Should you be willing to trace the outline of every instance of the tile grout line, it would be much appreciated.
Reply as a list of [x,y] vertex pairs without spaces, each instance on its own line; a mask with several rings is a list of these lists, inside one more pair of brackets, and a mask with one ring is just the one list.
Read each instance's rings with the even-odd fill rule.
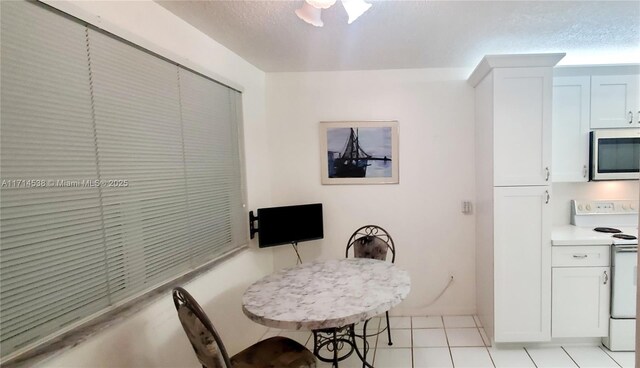
[[622,365],[612,356],[606,350],[602,348],[602,345],[597,346],[611,359],[620,367],[622,368]]
[[493,358],[493,357],[489,351],[488,347],[486,346],[484,346],[485,349],[489,357],[494,368],[496,368],[497,367]]
[[414,351],[413,332],[413,318],[414,317],[410,316],[411,340],[410,339],[411,353],[411,364],[412,368],[415,368]]
[[440,316],[442,322],[443,328],[443,330],[445,334],[445,338],[447,343],[447,347],[449,352],[450,357],[452,366],[452,368],[455,368],[455,363],[452,354],[451,347],[449,343],[448,335],[446,331],[446,327],[444,323],[444,316]]
[[[482,337],[482,335],[481,334],[481,339],[483,342],[484,347],[489,357],[494,368],[496,368],[497,367],[492,355],[491,354],[486,344],[486,343]],[[480,334],[479,327],[478,329],[478,333]]]
[[482,335],[480,332],[480,328],[477,321],[476,320],[475,315],[472,315],[472,317],[474,321],[474,323],[483,343],[484,347],[488,354],[494,368],[496,368],[497,367],[493,358],[493,357],[489,351],[487,344],[487,343],[482,336]]
[[576,366],[576,367],[580,368],[579,364],[575,361],[573,357],[565,350],[564,346],[561,346],[561,348],[573,362]]
[[537,364],[526,348],[527,347],[523,347],[523,348],[525,352],[532,362],[536,368],[538,368],[538,365]]

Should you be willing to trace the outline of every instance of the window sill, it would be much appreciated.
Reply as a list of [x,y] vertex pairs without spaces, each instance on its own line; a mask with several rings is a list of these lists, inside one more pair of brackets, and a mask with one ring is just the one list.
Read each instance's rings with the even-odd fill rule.
[[168,293],[176,286],[180,286],[211,270],[225,261],[249,249],[247,244],[226,253],[202,266],[163,284],[153,289],[113,307],[97,316],[93,316],[61,333],[36,344],[26,347],[3,359],[0,363],[3,368],[10,368],[30,366],[56,355],[81,343],[100,332],[129,318]]

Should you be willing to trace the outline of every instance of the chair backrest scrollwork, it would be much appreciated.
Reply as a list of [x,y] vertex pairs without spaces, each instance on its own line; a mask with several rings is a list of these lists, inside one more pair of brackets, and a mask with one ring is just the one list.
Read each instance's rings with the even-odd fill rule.
[[346,257],[349,258],[349,252],[352,247],[353,249],[353,256],[356,258],[366,258],[382,260],[386,260],[388,252],[391,251],[392,257],[390,262],[395,263],[395,246],[392,238],[386,230],[376,225],[366,225],[357,229],[349,239],[346,249]]

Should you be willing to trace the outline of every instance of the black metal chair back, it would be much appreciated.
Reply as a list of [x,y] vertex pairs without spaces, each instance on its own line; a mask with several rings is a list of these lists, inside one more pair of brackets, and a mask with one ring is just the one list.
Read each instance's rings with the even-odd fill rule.
[[204,368],[232,368],[231,362],[220,337],[202,308],[186,290],[180,287],[175,287],[172,293],[175,306],[181,323],[186,334],[189,339],[198,359]]
[[[365,225],[356,230],[349,239],[346,249],[346,258],[349,258],[349,250],[353,248],[354,258],[367,258],[385,261],[387,258],[388,250],[392,252],[391,263],[395,263],[395,246],[392,238],[386,230],[376,225]],[[388,345],[392,345],[389,317],[389,311],[385,311],[385,316],[387,325],[386,329],[388,337]],[[382,333],[385,330],[381,330],[374,335]]]
[[393,264],[395,261],[395,246],[392,238],[386,230],[376,225],[365,225],[356,230],[350,238],[349,238],[346,249],[346,258],[349,258],[349,252],[352,247],[353,249],[354,258],[369,258],[373,259],[386,260],[388,252],[390,250],[392,255],[391,260]]

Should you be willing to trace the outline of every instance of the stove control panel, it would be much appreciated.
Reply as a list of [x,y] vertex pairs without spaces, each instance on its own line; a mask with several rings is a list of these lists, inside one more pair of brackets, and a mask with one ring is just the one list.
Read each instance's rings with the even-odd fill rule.
[[578,226],[593,227],[638,226],[639,200],[571,200],[571,224]]
[[584,215],[607,214],[638,214],[638,210],[639,202],[636,200],[572,200],[572,213],[575,215]]

